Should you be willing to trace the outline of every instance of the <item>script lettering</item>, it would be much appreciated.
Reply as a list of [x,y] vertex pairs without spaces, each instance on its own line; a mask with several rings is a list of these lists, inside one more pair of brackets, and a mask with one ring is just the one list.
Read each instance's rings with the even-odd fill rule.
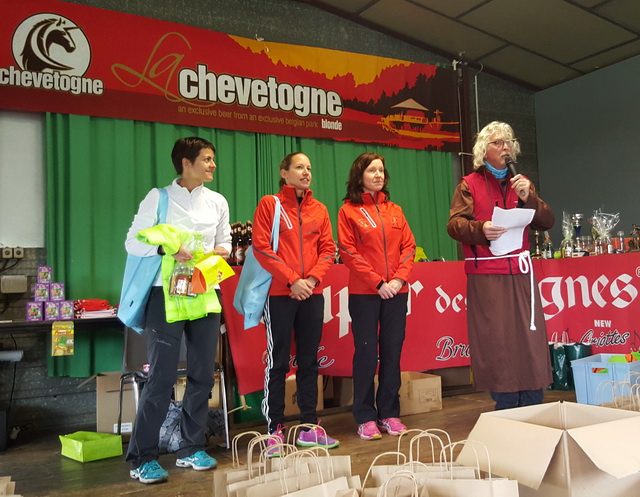
[[[191,49],[189,42],[184,36],[176,32],[170,32],[161,37],[152,50],[145,64],[144,68],[140,71],[120,63],[113,64],[111,68],[113,73],[120,82],[129,87],[137,87],[144,83],[164,93],[167,100],[174,102],[186,102],[186,100],[171,91],[170,87],[174,75],[185,55],[178,53],[169,53],[165,55],[160,55],[160,51],[164,42],[170,37],[177,37],[182,40],[188,49]],[[129,75],[135,78],[129,81],[124,78]],[[164,74],[167,77],[161,79]]]
[[443,336],[437,341],[436,346],[440,351],[439,355],[436,358],[437,361],[446,361],[458,357],[470,357],[469,349],[469,345],[461,343],[456,345],[454,337],[449,336]]

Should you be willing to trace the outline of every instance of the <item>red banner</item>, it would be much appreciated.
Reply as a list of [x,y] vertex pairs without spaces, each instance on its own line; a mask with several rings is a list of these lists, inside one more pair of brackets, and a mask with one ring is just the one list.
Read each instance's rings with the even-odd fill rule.
[[11,0],[0,3],[0,108],[101,116],[296,136],[383,144],[413,149],[456,150],[459,139],[455,94],[455,72],[450,69],[398,60],[317,48],[288,45],[238,37],[197,28],[85,6],[50,0]]
[[[593,344],[593,354],[626,352],[640,345],[636,340],[640,310],[640,253],[569,259],[534,261],[535,274],[538,280],[549,336],[567,331],[571,340]],[[406,339],[404,344],[401,366],[403,371],[420,371],[470,364],[470,353],[467,341],[466,312],[466,279],[462,262],[427,262],[415,264],[410,284]],[[321,373],[325,375],[350,376],[353,350],[348,309],[348,269],[343,265],[333,265],[323,283],[325,307],[323,336],[318,354]],[[243,331],[243,317],[235,312],[232,303],[237,277],[222,282],[224,314],[240,393],[246,394],[263,388],[266,343],[264,325]],[[296,358],[292,353],[292,367]]]

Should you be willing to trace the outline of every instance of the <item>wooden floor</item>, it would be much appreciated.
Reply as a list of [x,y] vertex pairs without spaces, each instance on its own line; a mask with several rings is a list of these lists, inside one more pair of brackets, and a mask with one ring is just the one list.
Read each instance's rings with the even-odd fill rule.
[[[60,452],[60,442],[55,434],[34,439],[19,439],[4,452],[0,452],[0,476],[11,476],[16,483],[16,493],[26,497],[57,496],[74,497],[83,496],[106,497],[126,496],[131,497],[153,495],[157,497],[204,497],[213,495],[213,479],[218,470],[201,472],[175,467],[175,455],[161,455],[160,462],[169,472],[169,481],[161,484],[144,485],[130,478],[128,465],[124,461],[124,456],[87,463],[80,463],[62,456]],[[493,410],[494,404],[487,393],[468,393],[444,398],[442,411],[404,417],[403,421],[410,428],[439,428],[448,432],[454,442],[465,439],[481,413]],[[382,451],[395,450],[397,438],[384,435],[380,441],[363,441],[356,436],[356,425],[350,412],[336,412],[334,408],[333,413],[323,415],[322,424],[330,435],[341,440],[341,445],[331,451],[332,454],[351,455],[352,472],[363,477],[374,456]],[[219,461],[219,469],[231,467],[231,453],[226,449],[212,445],[206,450]],[[545,403],[560,400],[575,401],[575,392],[550,392],[545,392]],[[239,425],[232,432],[232,436],[249,428],[264,432],[264,427],[250,427]]]

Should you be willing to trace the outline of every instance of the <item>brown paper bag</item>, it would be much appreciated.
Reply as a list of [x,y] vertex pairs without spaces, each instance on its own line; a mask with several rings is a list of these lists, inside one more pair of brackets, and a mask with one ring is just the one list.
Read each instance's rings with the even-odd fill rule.
[[[264,435],[256,431],[242,432],[232,440],[232,468],[224,470],[219,470],[214,473],[214,495],[226,495],[229,497],[236,497],[236,490],[242,486],[237,483],[259,477],[261,474],[266,474],[269,470],[267,463],[266,451],[269,439],[274,439],[273,435]],[[240,440],[245,437],[251,437],[247,447],[247,456],[246,463],[242,464],[239,459],[238,446]],[[294,447],[288,446],[285,450],[293,451],[298,450]],[[255,452],[259,454],[258,461],[255,461]]]
[[425,482],[428,488],[430,497],[465,497],[469,496],[478,497],[519,497],[518,482],[515,480],[509,480],[505,478],[497,478],[492,475],[489,453],[485,445],[479,442],[470,440],[466,440],[460,442],[452,443],[443,454],[453,454],[453,449],[458,445],[465,445],[472,448],[474,454],[476,459],[476,466],[477,474],[480,475],[480,458],[477,450],[481,450],[486,459],[487,477],[483,479],[479,478],[475,479],[430,479]]
[[298,491],[282,494],[288,497],[334,497],[338,491],[349,490],[349,484],[347,479],[345,476],[317,485],[305,488]]
[[414,475],[411,471],[399,470],[394,473],[379,487],[362,488],[361,497],[431,497],[426,484],[417,481]]

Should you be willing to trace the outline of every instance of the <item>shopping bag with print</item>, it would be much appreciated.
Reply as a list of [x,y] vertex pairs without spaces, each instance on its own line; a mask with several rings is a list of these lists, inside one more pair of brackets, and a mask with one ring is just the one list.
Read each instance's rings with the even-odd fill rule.
[[549,348],[552,371],[552,376],[553,382],[550,386],[550,390],[569,390],[569,369],[566,352],[563,341],[558,341],[558,335],[556,331],[552,336],[549,342]]

